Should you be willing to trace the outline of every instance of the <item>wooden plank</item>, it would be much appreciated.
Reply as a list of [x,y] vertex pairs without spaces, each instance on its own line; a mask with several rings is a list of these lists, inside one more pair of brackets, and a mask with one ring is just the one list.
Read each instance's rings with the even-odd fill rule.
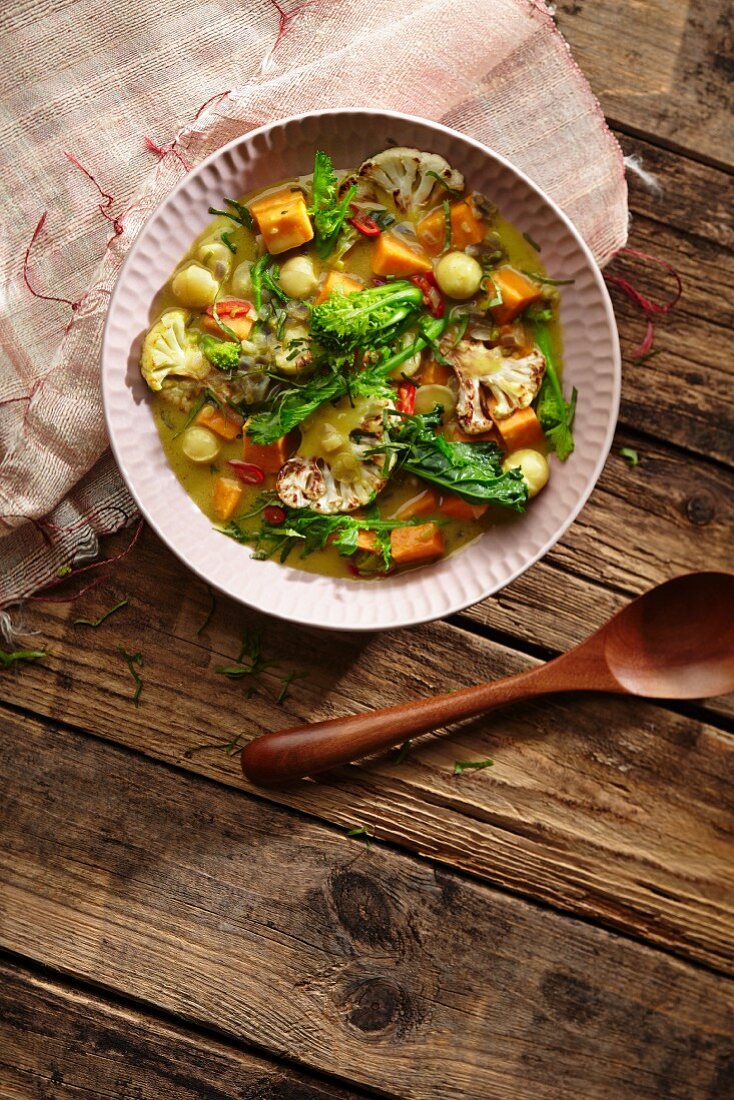
[[[645,143],[620,136],[624,152],[638,156],[660,182],[661,192],[650,191],[635,175],[629,174],[631,221],[629,245],[669,264],[680,273],[685,291],[673,314],[656,318],[655,357],[640,365],[631,357],[645,334],[645,322],[638,309],[619,290],[612,288],[624,354],[621,422],[707,458],[734,465],[734,404],[731,399],[733,379],[730,332],[734,318],[734,224],[729,196],[732,182],[724,173],[676,156]],[[676,287],[673,278],[651,261],[615,260],[607,270],[627,275],[641,292],[657,303],[669,300]]]
[[596,928],[536,907],[376,845],[369,850],[322,825],[97,741],[7,714],[0,752],[2,787],[0,863],[6,910],[1,934],[5,948],[166,1010],[319,1070],[407,1098],[488,1097],[516,1100],[519,1094],[547,1100],[582,1094],[588,1100],[718,1096],[734,1025],[732,982]]
[[725,5],[709,4],[704,0],[692,0],[688,3],[671,3],[667,0],[615,0],[602,4],[574,0],[564,0],[556,5],[557,22],[610,121],[665,140],[673,147],[730,166],[734,164],[734,132],[732,128],[731,67],[731,10]]
[[[506,887],[628,931],[729,972],[734,968],[731,908],[734,879],[730,858],[732,739],[706,723],[634,700],[588,697],[519,706],[454,731],[451,738],[427,737],[406,763],[396,766],[392,755],[268,797],[341,825],[367,824],[384,837]],[[84,613],[95,616],[125,595],[131,604],[96,631],[70,625],[81,610],[53,604],[30,621],[41,626],[53,652],[46,662],[0,678],[2,698],[243,788],[237,759],[213,748],[185,759],[185,751],[292,724],[388,703],[515,672],[534,663],[511,649],[441,623],[388,635],[333,635],[269,621],[222,599],[209,626],[197,637],[208,608],[207,591],[148,533],[130,558],[116,567],[115,588],[85,596]],[[245,700],[245,684],[227,681],[213,670],[235,657],[243,624],[266,627],[265,652],[308,675],[294,684],[284,706],[274,703],[281,682],[274,676],[262,681],[273,694]],[[116,648],[143,652],[145,684],[139,710],[131,704],[132,681]],[[453,762],[491,756],[497,761],[491,770],[454,777]]]
[[65,988],[56,981],[32,975],[18,967],[0,963],[0,1094],[7,1100],[47,1099],[71,1095],[86,1100],[165,1097],[180,1100],[240,1100],[244,1097],[260,1100],[356,1100],[369,1094],[327,1084],[256,1055],[159,1020],[133,1007],[111,1004],[88,992]]

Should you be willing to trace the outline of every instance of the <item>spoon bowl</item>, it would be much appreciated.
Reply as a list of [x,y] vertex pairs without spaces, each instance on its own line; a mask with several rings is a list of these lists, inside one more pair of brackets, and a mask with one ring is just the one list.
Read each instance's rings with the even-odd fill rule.
[[625,607],[601,629],[605,639],[604,654],[608,668],[623,688],[631,694],[653,698],[690,699],[709,697],[734,691],[734,575],[711,572],[684,575],[657,586]]
[[704,572],[689,574],[663,583],[628,604],[586,641],[556,659],[514,676],[408,704],[266,734],[247,745],[241,754],[244,775],[260,786],[276,786],[308,776],[399,744],[406,739],[512,702],[540,695],[574,691],[602,691],[656,698],[679,699],[703,698],[734,691],[734,574]]

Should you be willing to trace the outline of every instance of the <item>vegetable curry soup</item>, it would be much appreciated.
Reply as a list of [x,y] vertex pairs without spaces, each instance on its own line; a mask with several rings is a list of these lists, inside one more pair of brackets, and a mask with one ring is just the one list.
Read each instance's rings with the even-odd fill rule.
[[575,391],[567,402],[561,389],[557,283],[545,275],[536,245],[500,216],[489,196],[467,190],[463,176],[438,154],[392,147],[367,160],[354,172],[336,172],[328,155],[317,151],[313,174],[279,183],[238,200],[225,198],[154,302],[153,323],[144,341],[140,369],[153,395],[157,426],[169,461],[188,493],[222,533],[250,546],[254,555],[330,575],[373,578],[434,561],[527,507],[549,480],[549,451],[564,461],[571,452]]

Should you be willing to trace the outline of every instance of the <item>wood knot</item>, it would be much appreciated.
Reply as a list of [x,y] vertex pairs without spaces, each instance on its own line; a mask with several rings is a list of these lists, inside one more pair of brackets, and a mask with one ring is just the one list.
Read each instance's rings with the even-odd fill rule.
[[715,513],[715,507],[713,497],[709,493],[704,491],[690,497],[685,503],[685,510],[687,517],[691,523],[697,526],[704,526],[710,523],[714,517]]
[[415,1023],[419,1022],[422,1014],[414,1009],[411,999],[404,990],[390,979],[379,977],[364,980],[352,986],[346,993],[347,1019],[350,1025],[369,1036],[384,1035],[387,1031],[403,1034]]
[[336,913],[341,924],[354,939],[370,945],[396,946],[402,939],[393,925],[389,901],[382,889],[366,875],[352,871],[341,871],[334,876],[331,887]]

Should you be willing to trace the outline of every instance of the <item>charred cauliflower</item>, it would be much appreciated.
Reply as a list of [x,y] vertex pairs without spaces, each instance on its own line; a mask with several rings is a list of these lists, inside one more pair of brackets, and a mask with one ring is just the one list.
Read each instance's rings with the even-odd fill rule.
[[407,215],[411,215],[428,204],[438,189],[444,198],[446,188],[457,191],[464,191],[464,176],[451,167],[443,157],[434,153],[423,152],[415,148],[395,147],[387,149],[366,161],[360,166],[358,178],[372,182],[391,194],[398,210]]
[[[536,349],[520,359],[503,355],[500,347],[490,348],[478,341],[465,339],[452,351],[450,361],[459,382],[459,395],[457,405],[457,419],[461,428],[468,434],[477,434],[490,430],[494,419],[503,419],[530,405],[539,390],[545,368],[544,356]],[[491,406],[492,417],[488,415]]]
[[143,346],[141,357],[141,374],[151,390],[160,391],[166,378],[170,375],[190,379],[201,380],[209,373],[210,365],[196,344],[192,342],[185,329],[190,316],[185,310],[174,309],[166,311],[147,334]]
[[335,405],[328,405],[310,416],[301,426],[302,440],[297,454],[284,464],[276,478],[276,489],[282,502],[293,508],[308,508],[323,514],[350,512],[369,503],[385,485],[395,460],[394,455],[369,453],[385,439],[384,412],[393,403],[385,398],[364,397],[351,401],[345,397]]

